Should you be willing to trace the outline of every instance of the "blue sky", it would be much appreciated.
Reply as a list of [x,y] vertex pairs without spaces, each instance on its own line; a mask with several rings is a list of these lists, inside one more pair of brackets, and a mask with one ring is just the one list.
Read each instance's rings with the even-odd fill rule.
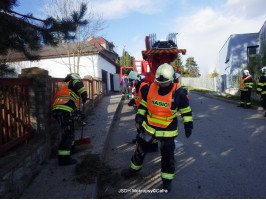
[[[178,33],[177,40],[179,49],[187,49],[187,56],[181,56],[184,64],[187,57],[194,57],[198,65],[202,75],[212,72],[216,66],[219,51],[231,34],[254,33],[259,31],[266,19],[266,0],[133,0],[91,0],[90,5],[95,11],[101,14],[106,22],[107,28],[102,32],[99,35],[114,43],[116,52],[121,55],[124,48],[133,56],[138,60],[142,60],[141,51],[145,49],[145,36],[155,32],[157,39],[165,39],[168,34],[173,32]],[[15,8],[14,10],[23,14],[31,13],[36,17],[45,18],[43,8],[46,0],[19,0],[20,6]]]

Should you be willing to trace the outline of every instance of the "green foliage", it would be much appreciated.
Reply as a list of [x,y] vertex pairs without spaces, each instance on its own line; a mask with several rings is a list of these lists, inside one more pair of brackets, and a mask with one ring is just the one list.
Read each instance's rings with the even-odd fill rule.
[[216,69],[215,67],[214,71],[210,74],[210,77],[215,78],[213,77],[218,77],[219,75],[219,74]]
[[[129,53],[124,50],[123,51],[123,52],[122,56],[118,57],[116,61],[116,62],[119,66],[119,68],[117,72],[120,73],[120,67],[134,67],[134,62],[135,58],[129,54]],[[133,69],[124,69],[123,72],[123,74],[129,74],[129,72]]]
[[261,67],[262,67],[266,66],[266,43],[263,43],[261,48],[262,50],[261,63]]
[[8,67],[6,64],[1,64],[0,62],[0,77],[2,77],[6,74],[15,74],[15,69],[13,68]]
[[247,66],[246,67],[247,71],[248,69],[250,73],[256,81],[257,82],[261,74],[260,68],[261,70],[260,64],[259,55],[258,57],[257,55],[253,57],[249,57],[249,62]]
[[184,72],[184,68],[182,58],[181,56],[178,56],[178,58],[169,64],[171,64],[173,66],[178,66],[178,73],[180,73],[182,77],[182,75],[186,72]]
[[24,15],[12,11],[12,8],[17,5],[17,0],[5,0],[0,2],[0,30],[6,30],[4,31],[0,31],[0,55],[6,55],[8,50],[14,50],[22,53],[30,60],[37,60],[39,56],[32,55],[31,52],[37,50],[41,48],[42,44],[53,45],[57,45],[58,41],[56,38],[56,33],[60,32],[65,40],[73,39],[72,33],[77,29],[77,24],[83,24],[87,22],[80,19],[85,15],[86,5],[82,4],[80,13],[75,12],[72,14],[72,18],[66,18],[59,21],[51,17],[44,20],[38,19],[33,17],[32,14]]
[[[40,49],[43,44],[55,46],[63,40],[65,41],[72,40],[75,38],[74,34],[79,26],[83,26],[87,24],[87,20],[82,20],[86,13],[87,8],[87,4],[81,4],[80,12],[74,11],[69,18],[64,18],[60,20],[52,17],[48,17],[47,19],[43,20],[35,18],[32,14],[25,15],[12,11],[13,8],[18,5],[17,0],[1,0],[0,3],[0,55],[7,55],[9,50],[20,52],[24,54],[26,58],[32,61],[40,58],[36,55],[31,53]],[[4,69],[8,70],[7,68]]]
[[197,64],[195,60],[194,61],[194,57],[191,57],[187,58],[185,66],[187,70],[187,73],[183,75],[185,76],[190,77],[198,77],[200,76],[199,71],[199,67],[197,67]]

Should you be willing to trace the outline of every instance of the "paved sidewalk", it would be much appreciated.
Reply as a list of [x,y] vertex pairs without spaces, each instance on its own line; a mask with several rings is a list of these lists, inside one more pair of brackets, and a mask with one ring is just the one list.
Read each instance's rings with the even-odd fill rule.
[[[97,184],[80,184],[75,180],[75,165],[65,166],[58,166],[56,157],[53,157],[46,162],[43,166],[42,169],[38,175],[33,181],[31,185],[25,190],[23,194],[20,198],[23,199],[74,199],[97,198]],[[95,154],[99,154],[102,159],[104,154],[106,144],[108,137],[116,112],[121,104],[121,95],[111,95],[103,98],[99,104],[95,107],[93,115],[88,116],[86,120],[87,124],[84,128],[84,137],[87,138],[88,137],[92,139],[90,144],[81,145],[77,147],[78,152],[72,156],[79,161],[81,161],[81,157],[89,152]],[[79,139],[81,131],[77,129],[76,134],[76,139]]]

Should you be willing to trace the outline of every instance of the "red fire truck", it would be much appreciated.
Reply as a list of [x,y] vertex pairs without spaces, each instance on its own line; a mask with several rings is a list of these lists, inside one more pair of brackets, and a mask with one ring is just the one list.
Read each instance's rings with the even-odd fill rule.
[[[155,81],[155,73],[157,69],[161,64],[166,63],[170,64],[172,62],[176,59],[178,58],[178,54],[181,53],[184,55],[186,54],[186,49],[178,49],[177,44],[176,37],[177,33],[169,33],[165,41],[161,41],[156,39],[156,34],[151,34],[145,38],[145,42],[146,50],[143,50],[142,53],[143,60],[135,60],[134,62],[134,66],[132,70],[136,71],[140,74],[145,76],[146,77],[143,81],[151,83]],[[121,78],[122,76],[122,72],[124,68],[130,68],[128,67],[121,67],[120,76]],[[173,66],[176,68],[176,72],[178,72],[178,66]]]

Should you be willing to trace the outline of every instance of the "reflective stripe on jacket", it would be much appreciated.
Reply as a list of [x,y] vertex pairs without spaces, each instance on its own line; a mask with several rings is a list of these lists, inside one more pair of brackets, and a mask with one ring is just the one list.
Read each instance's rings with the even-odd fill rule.
[[147,97],[147,111],[148,109],[147,116],[147,120],[150,125],[157,127],[163,128],[167,128],[168,126],[173,120],[177,115],[177,111],[175,110],[171,110],[173,92],[179,87],[181,87],[176,84],[175,83],[172,89],[168,94],[164,96],[160,96],[158,93],[158,86],[154,83],[152,83],[148,94]]
[[253,85],[252,77],[250,76],[246,76],[248,77],[242,78],[240,80],[240,91],[249,91],[247,90],[252,89]]
[[142,84],[141,82],[138,92],[135,90],[134,95],[135,102],[136,104],[137,109],[138,108],[142,99],[141,89],[144,85],[148,85],[148,83],[143,82]]
[[67,111],[72,112],[73,110],[74,109],[70,107],[65,105],[68,101],[72,100],[75,104],[75,105],[78,110],[79,102],[79,97],[76,93],[69,89],[69,81],[56,93],[54,99],[55,99],[53,105],[53,110],[58,109],[66,110]]
[[261,76],[257,85],[257,93],[262,95],[266,95],[266,73],[265,75]]

